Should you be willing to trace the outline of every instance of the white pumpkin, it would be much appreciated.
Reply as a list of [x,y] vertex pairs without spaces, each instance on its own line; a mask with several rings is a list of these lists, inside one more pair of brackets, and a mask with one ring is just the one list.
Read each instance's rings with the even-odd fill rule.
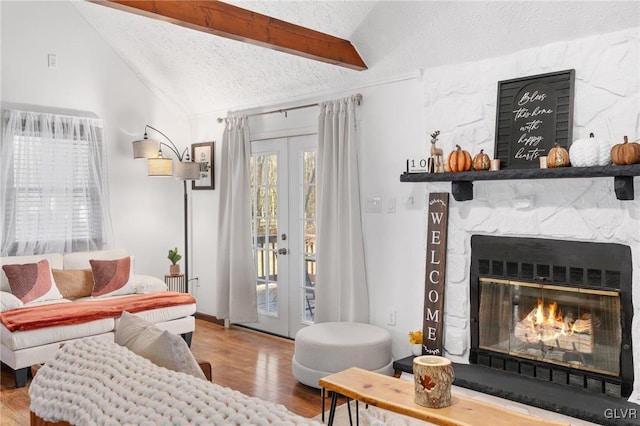
[[611,160],[610,151],[611,153],[611,145],[606,141],[595,138],[593,133],[590,133],[589,138],[576,140],[571,145],[569,149],[569,156],[571,161],[571,165],[575,167],[604,166],[609,165]]

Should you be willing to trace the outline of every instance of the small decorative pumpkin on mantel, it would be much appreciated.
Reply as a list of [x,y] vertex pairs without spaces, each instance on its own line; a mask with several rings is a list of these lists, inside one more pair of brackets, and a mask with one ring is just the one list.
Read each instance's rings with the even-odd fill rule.
[[624,143],[614,145],[611,150],[611,159],[614,164],[619,165],[628,165],[638,163],[640,163],[640,144],[633,142],[629,142],[627,136],[624,136]]
[[456,149],[449,154],[447,162],[448,167],[450,172],[456,172],[467,171],[471,170],[472,164],[472,160],[471,156],[469,152],[461,149],[460,145],[456,145]]
[[562,147],[556,142],[554,147],[550,149],[548,155],[547,164],[549,168],[566,167],[570,164],[568,151],[563,147]]
[[483,149],[481,149],[479,153],[474,157],[473,162],[473,166],[474,170],[478,171],[485,170],[489,170],[490,168],[490,160],[489,156],[485,153]]
[[611,145],[606,141],[594,137],[594,133],[590,133],[589,138],[583,139],[579,139],[573,142],[569,149],[569,154],[571,161],[571,165],[575,167],[606,166],[611,162]]

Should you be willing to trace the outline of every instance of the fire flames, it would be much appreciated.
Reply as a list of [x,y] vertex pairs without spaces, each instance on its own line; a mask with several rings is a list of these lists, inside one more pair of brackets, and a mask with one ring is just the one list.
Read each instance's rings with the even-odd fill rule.
[[[566,334],[566,327],[561,310],[558,309],[557,302],[554,301],[548,304],[547,308],[545,311],[543,302],[539,299],[533,316],[534,320],[530,325],[532,330],[536,330],[539,331],[547,326],[557,330],[555,335],[551,337],[546,337],[546,339],[551,338],[555,338],[562,334]],[[542,335],[539,340],[545,340]],[[570,324],[570,328],[574,325]],[[569,331],[573,333],[573,330]]]
[[564,316],[556,301],[553,301],[545,306],[543,301],[538,298],[537,305],[523,320],[516,324],[515,336],[520,339],[529,343],[543,342],[545,345],[562,347],[563,349],[580,350],[579,347],[591,341],[591,318],[589,314],[585,314],[579,319],[574,319],[570,316]]

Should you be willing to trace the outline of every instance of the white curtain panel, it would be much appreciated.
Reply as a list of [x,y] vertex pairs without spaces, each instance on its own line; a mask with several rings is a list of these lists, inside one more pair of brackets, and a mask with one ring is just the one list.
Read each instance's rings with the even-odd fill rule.
[[369,323],[369,301],[365,270],[365,263],[361,216],[359,177],[359,138],[356,117],[356,97],[342,99],[320,103],[320,111],[318,133],[318,237],[315,322],[344,321]]
[[0,150],[0,192],[2,223],[2,255],[28,255],[57,252],[88,251],[105,248],[111,242],[111,223],[110,219],[106,159],[102,120],[98,118],[6,109],[3,113],[3,129]]
[[214,315],[220,319],[228,319],[231,323],[254,322],[258,320],[255,270],[251,240],[250,183],[249,177],[250,145],[250,135],[247,117],[227,117],[222,143],[220,169],[220,196],[217,228],[218,234],[217,260],[214,287]]

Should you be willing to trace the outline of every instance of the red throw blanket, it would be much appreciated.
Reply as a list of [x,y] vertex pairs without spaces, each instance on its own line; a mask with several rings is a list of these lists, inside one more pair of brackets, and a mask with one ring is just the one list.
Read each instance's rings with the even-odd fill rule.
[[50,304],[38,306],[17,308],[0,313],[0,321],[10,332],[31,330],[48,327],[69,325],[88,322],[100,319],[120,317],[123,311],[134,313],[154,309],[196,303],[195,298],[189,294],[169,291],[145,294],[138,294],[119,297],[77,301],[69,303]]

